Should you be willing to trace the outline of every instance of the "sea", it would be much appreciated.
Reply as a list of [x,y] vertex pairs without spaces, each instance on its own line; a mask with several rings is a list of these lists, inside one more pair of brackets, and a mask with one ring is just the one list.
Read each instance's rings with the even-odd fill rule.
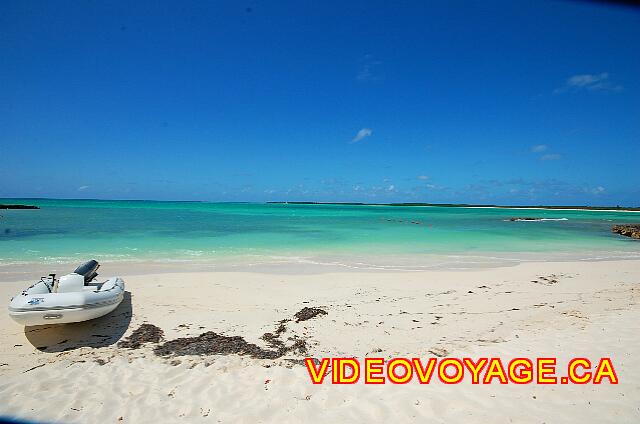
[[[620,211],[491,208],[484,207],[403,206],[317,204],[214,203],[196,202],[27,199],[0,199],[0,203],[36,205],[40,210],[0,210],[0,265],[77,262],[89,259],[108,261],[193,262],[242,266],[275,263],[316,264],[326,263],[358,268],[422,269],[457,264],[462,268],[479,264],[514,263],[529,260],[595,260],[640,258],[640,241],[611,233],[612,224],[640,223],[640,213]],[[536,220],[510,220],[519,217],[536,218]]]

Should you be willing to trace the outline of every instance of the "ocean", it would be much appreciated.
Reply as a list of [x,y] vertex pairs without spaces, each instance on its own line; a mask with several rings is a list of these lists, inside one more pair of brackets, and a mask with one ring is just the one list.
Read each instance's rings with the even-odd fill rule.
[[[312,205],[237,203],[23,199],[1,199],[0,203],[18,203],[40,206],[40,210],[0,210],[0,265],[23,263],[56,263],[77,262],[92,258],[104,261],[221,261],[241,263],[280,261],[311,261],[315,258],[373,258],[391,264],[410,259],[414,264],[429,263],[431,258],[500,258],[506,260],[528,258],[556,259],[565,257],[575,259],[640,258],[640,242],[610,233],[611,225],[618,223],[640,223],[640,213],[607,211],[440,207],[424,206]],[[510,217],[532,217],[546,219],[541,221],[510,221]]]

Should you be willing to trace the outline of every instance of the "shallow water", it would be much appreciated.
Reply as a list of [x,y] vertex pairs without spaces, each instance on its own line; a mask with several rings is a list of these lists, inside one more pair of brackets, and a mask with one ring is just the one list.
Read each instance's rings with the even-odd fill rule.
[[[39,205],[39,210],[0,210],[0,264],[32,262],[48,263],[80,261],[90,257],[100,260],[173,261],[223,259],[227,261],[261,263],[272,261],[308,261],[310,257],[395,258],[437,257],[446,258],[496,257],[507,262],[530,255],[535,257],[620,258],[640,256],[640,242],[612,234],[609,229],[615,223],[640,223],[640,213],[595,211],[438,207],[363,206],[129,201],[1,199],[0,203],[19,203]],[[546,220],[510,222],[509,217],[539,217]]]

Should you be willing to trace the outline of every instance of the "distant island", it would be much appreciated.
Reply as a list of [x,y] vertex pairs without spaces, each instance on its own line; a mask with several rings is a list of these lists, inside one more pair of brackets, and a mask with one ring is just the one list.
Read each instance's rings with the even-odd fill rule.
[[32,205],[12,204],[0,204],[0,209],[41,209],[37,206]]
[[371,203],[349,202],[306,202],[300,201],[278,202],[266,202],[269,204],[283,204],[306,205],[333,205],[356,206],[419,206],[442,207],[481,208],[527,209],[537,209],[564,210],[568,209],[585,210],[597,210],[604,211],[608,210],[623,211],[640,211],[640,207],[603,206],[551,206],[547,205],[527,206],[521,205],[513,206],[486,204],[461,204],[439,203]]

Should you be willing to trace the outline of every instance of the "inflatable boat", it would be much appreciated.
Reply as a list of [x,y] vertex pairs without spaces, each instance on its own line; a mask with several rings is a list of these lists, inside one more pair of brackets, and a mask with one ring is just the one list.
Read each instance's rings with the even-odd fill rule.
[[73,273],[62,276],[57,280],[55,273],[43,278],[12,299],[9,306],[9,314],[13,320],[25,326],[79,322],[101,317],[113,311],[122,301],[124,297],[124,281],[118,277],[111,278],[101,283],[96,282],[97,270],[100,266],[97,261],[91,260],[78,267]]

